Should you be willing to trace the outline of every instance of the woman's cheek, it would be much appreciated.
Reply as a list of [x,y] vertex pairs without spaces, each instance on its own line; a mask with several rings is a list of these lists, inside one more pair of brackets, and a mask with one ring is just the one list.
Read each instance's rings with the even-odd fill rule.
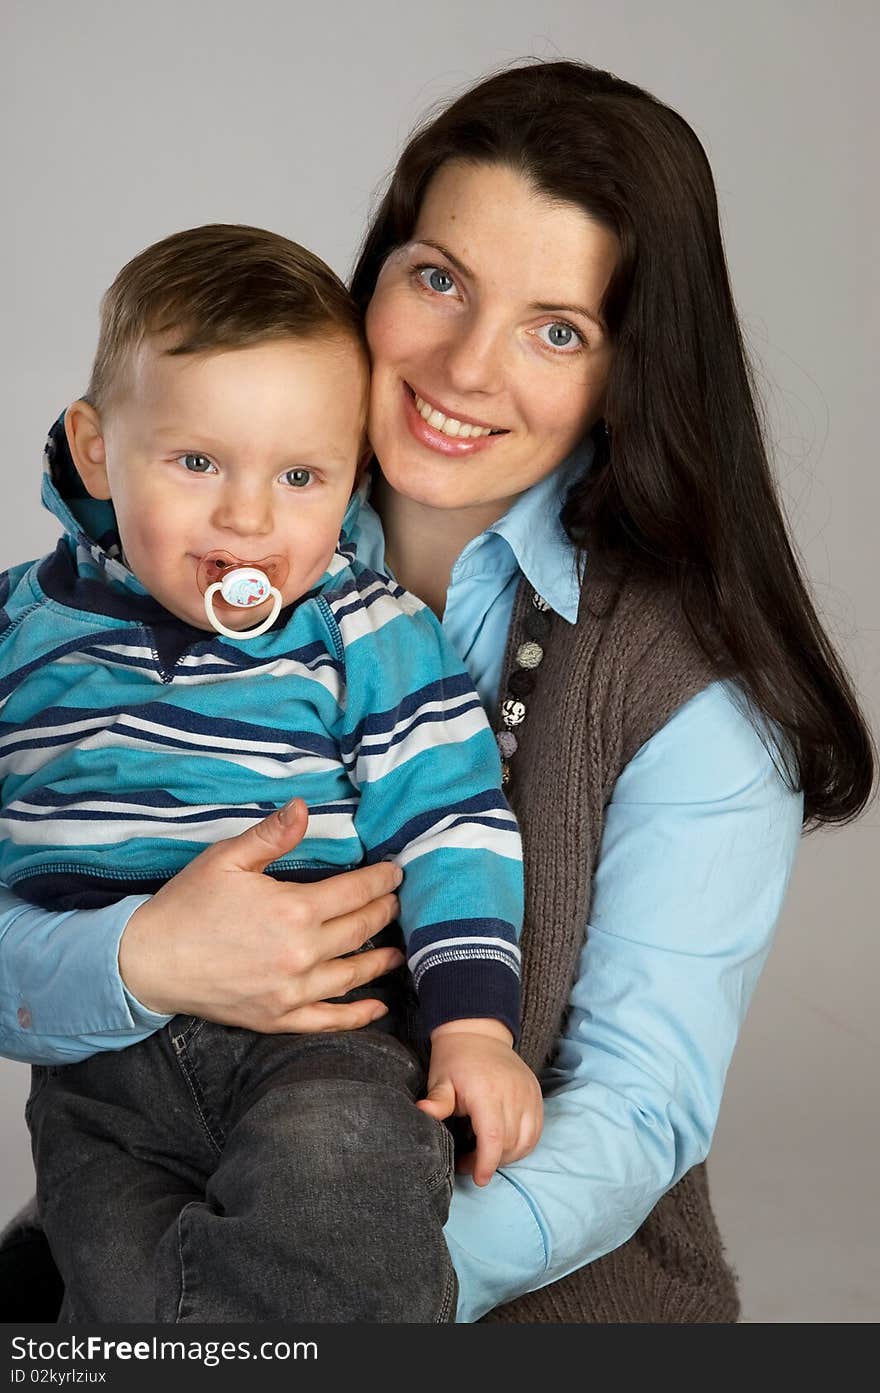
[[366,313],[366,330],[374,371],[395,362],[418,344],[424,337],[429,328],[426,318],[412,298],[413,292],[407,287],[399,284],[384,288],[379,284]]

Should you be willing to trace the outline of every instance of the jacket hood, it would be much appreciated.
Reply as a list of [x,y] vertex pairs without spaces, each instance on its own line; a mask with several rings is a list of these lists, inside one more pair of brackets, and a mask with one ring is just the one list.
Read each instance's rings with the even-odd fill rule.
[[99,576],[139,595],[148,593],[121,559],[121,548],[115,512],[111,500],[95,500],[88,493],[74,463],[67,440],[63,412],[51,427],[44,452],[41,496],[43,504],[62,524],[68,544],[76,560],[78,570],[94,579]]

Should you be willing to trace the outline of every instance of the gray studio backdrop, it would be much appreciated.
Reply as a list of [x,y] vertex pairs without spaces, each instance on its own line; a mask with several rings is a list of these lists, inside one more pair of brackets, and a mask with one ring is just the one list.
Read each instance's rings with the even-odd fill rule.
[[[55,412],[84,389],[95,337],[98,298],[121,264],[148,243],[175,230],[207,221],[241,221],[275,228],[315,248],[345,275],[376,192],[416,116],[487,70],[523,55],[581,57],[648,87],[689,118],[707,147],[716,175],[735,290],[767,404],[783,497],[818,603],[875,718],[880,708],[876,536],[880,500],[876,422],[877,197],[870,142],[876,128],[877,6],[870,0],[812,4],[812,0],[673,0],[609,5],[586,0],[456,0],[305,5],[283,0],[151,0],[151,4],[2,0],[0,23],[4,213],[2,220],[2,410],[6,434],[0,464],[0,565],[39,555],[54,544],[56,529],[38,502],[41,443]],[[871,1321],[880,1315],[876,1162],[880,1141],[878,1114],[878,813],[851,828],[805,841],[771,956],[734,1060],[710,1168],[720,1220],[742,1280],[746,1319],[765,1321]],[[0,1060],[0,1102],[4,1131],[0,1215],[28,1195],[33,1181],[22,1113],[28,1070]]]

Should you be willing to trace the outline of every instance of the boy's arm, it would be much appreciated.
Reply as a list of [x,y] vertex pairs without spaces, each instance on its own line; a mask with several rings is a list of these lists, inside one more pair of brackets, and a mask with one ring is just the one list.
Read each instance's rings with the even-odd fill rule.
[[[123,1048],[149,1035],[167,1020],[144,1009],[126,990],[118,973],[118,943],[132,913],[144,902],[144,897],[131,897],[103,910],[49,911],[27,904],[0,882],[0,1054],[30,1063],[64,1064],[104,1050]],[[16,690],[20,669],[48,640],[46,623],[36,623],[36,650],[24,634],[30,612],[39,608],[41,595],[34,579],[39,562],[27,562],[0,574],[0,710]],[[4,785],[0,780],[0,806],[4,800]]]
[[428,1035],[444,1022],[464,1018],[493,1018],[518,1035],[519,955],[517,944],[523,913],[521,847],[517,825],[500,787],[500,758],[476,690],[433,615],[418,601],[398,590],[368,604],[336,606],[346,669],[346,703],[340,740],[349,775],[361,794],[355,822],[369,861],[392,859],[405,871],[398,893],[409,964],[420,1001],[422,1026]]

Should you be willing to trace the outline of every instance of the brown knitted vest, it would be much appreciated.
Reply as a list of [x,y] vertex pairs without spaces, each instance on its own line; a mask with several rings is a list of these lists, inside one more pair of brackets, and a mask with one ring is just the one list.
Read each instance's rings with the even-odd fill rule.
[[[618,776],[637,751],[681,705],[712,681],[712,670],[697,647],[673,597],[645,583],[604,577],[591,557],[575,628],[554,615],[525,722],[516,731],[519,747],[511,762],[510,800],[520,822],[524,846],[526,909],[523,937],[523,1017],[521,1054],[536,1071],[549,1059],[562,1024],[583,941],[606,806]],[[635,1235],[615,1251],[561,1280],[488,1313],[486,1321],[607,1323],[630,1322],[736,1322],[739,1308],[734,1276],[725,1262],[718,1230],[711,1210],[704,1165],[698,1165],[664,1196]],[[522,581],[516,601],[505,663],[507,674],[532,590]]]

